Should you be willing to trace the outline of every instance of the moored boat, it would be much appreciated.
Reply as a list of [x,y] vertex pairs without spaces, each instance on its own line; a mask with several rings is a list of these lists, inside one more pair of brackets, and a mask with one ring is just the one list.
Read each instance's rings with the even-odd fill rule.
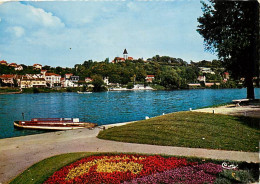
[[83,92],[77,91],[78,94],[89,94],[93,92]]
[[95,123],[85,122],[81,122],[80,123],[79,118],[34,118],[30,120],[32,121],[14,121],[14,127],[18,128],[29,129],[49,130],[69,130],[74,129],[89,128],[93,128],[98,125]]

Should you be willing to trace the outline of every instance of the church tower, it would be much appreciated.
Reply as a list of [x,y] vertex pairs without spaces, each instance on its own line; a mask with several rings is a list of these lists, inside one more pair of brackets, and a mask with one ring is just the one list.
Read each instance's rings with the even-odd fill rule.
[[126,49],[124,49],[123,56],[126,61],[128,58],[128,54]]

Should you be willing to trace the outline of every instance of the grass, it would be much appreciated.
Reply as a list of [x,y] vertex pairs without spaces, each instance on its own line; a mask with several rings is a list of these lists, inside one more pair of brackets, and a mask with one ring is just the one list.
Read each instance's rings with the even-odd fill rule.
[[15,179],[10,182],[10,184],[34,184],[43,183],[50,176],[56,171],[63,167],[64,166],[74,162],[84,157],[92,155],[94,153],[68,153],[70,154],[65,154],[59,155],[45,159],[35,164],[16,177]]
[[18,92],[21,90],[19,88],[5,87],[0,87],[0,93],[5,93],[14,92]]
[[[64,166],[68,165],[84,157],[92,155],[117,155],[121,153],[97,153],[81,152],[78,153],[71,153],[59,155],[45,159],[35,164],[16,177],[15,179],[10,182],[10,184],[35,184],[42,183],[48,179],[54,172],[60,169]],[[197,162],[200,164],[209,162],[217,164],[222,164],[224,161],[230,164],[237,165],[241,172],[246,172],[247,175],[249,175],[248,178],[253,178],[254,181],[258,180],[259,172],[259,164],[252,163],[240,162],[224,160],[206,159],[194,157],[189,157],[173,156],[180,158],[186,158],[188,162]],[[224,173],[218,179],[219,181],[230,181],[225,179],[231,177],[231,173]],[[169,155],[160,155],[166,157],[174,157]],[[131,153],[123,153],[126,154],[133,154]],[[142,155],[148,155],[147,153]],[[224,183],[220,182],[218,183]]]
[[258,152],[260,135],[259,124],[260,119],[225,115],[194,112],[178,112],[176,113],[170,114],[149,119],[118,127],[114,127],[100,132],[98,138],[124,142],[158,145],[171,146],[198,148],[218,149],[223,150],[245,151],[248,152]]

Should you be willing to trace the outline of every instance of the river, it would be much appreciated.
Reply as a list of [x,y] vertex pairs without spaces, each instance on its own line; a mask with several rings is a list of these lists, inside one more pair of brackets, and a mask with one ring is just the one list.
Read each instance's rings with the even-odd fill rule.
[[[218,104],[230,102],[234,99],[246,98],[246,89],[199,89],[197,90],[186,90],[164,91],[132,91],[110,92],[93,93],[89,94],[65,93],[49,93],[27,94],[18,94],[0,95],[0,138],[5,138],[41,133],[45,131],[31,130],[18,130],[13,128],[13,120],[22,120],[22,114],[23,112],[26,120],[30,120],[31,118],[78,117],[82,121],[98,123],[99,125],[141,120],[145,119],[145,116],[152,117],[168,113],[180,111],[188,111],[190,108],[195,109]],[[255,91],[256,98],[260,98],[260,90],[258,87]]]

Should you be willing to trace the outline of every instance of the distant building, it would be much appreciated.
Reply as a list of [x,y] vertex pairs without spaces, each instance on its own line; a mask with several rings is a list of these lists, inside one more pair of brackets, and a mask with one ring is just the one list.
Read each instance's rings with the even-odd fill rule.
[[23,70],[23,66],[19,65],[16,66],[18,67],[13,68],[17,71],[19,71]]
[[120,57],[115,57],[115,59],[111,62],[114,63],[125,62],[125,59]]
[[200,82],[206,82],[206,77],[204,76],[198,76],[197,80]]
[[125,62],[127,60],[132,60],[130,61],[134,60],[133,57],[128,57],[128,53],[126,49],[124,49],[123,53],[123,57],[115,57],[115,59],[111,62],[114,63]]
[[17,75],[9,74],[4,74],[0,76],[0,79],[3,81],[1,82],[7,85],[11,85],[10,86],[14,85],[14,80],[16,76]]
[[3,60],[1,61],[0,62],[1,65],[6,65],[7,66],[8,65],[7,61]]
[[216,73],[212,71],[211,68],[205,67],[199,67],[200,71],[203,73],[215,74]]
[[41,73],[43,77],[44,79],[47,72],[47,70],[41,70]]
[[17,66],[17,64],[15,63],[11,63],[9,64],[8,65],[8,66],[16,68]]
[[103,80],[106,85],[107,85],[111,84],[109,82],[109,77],[105,77]]
[[50,87],[54,87],[56,85],[60,85],[61,81],[59,80],[61,80],[61,76],[57,74],[53,73],[45,73],[45,77],[46,83],[50,85]]
[[42,69],[42,65],[40,64],[34,64],[33,67],[35,69],[40,69],[41,70]]
[[125,60],[128,59],[128,53],[126,49],[124,49],[123,56],[123,57]]
[[65,74],[65,80],[68,79],[72,78],[70,77],[74,75],[70,73],[71,74]]
[[147,80],[145,81],[150,83],[154,80],[155,76],[153,75],[147,75],[145,79]]
[[229,78],[229,73],[228,72],[224,72],[223,75],[224,80],[225,79],[229,79],[230,77]]
[[73,76],[73,74],[69,73],[71,74],[65,74],[65,75],[64,79],[63,77],[61,82],[62,86],[63,87],[78,87],[79,76]]
[[94,80],[89,77],[86,77],[85,80],[86,83],[89,83],[93,81]]
[[21,80],[21,88],[42,88],[46,87],[46,82],[44,78],[40,78],[32,79],[25,77],[24,76]]

